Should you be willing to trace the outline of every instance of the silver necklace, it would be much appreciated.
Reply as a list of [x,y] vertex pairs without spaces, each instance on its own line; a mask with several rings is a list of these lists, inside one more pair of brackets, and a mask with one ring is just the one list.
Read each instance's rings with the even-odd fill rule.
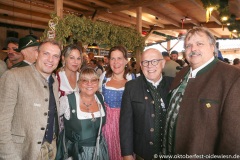
[[89,110],[89,108],[92,104],[93,103],[87,104],[84,102],[83,103],[86,107],[89,113],[90,108]]
[[97,121],[96,120],[96,119],[93,112],[90,112],[90,109],[89,108],[92,104],[93,103],[87,104],[84,102],[83,103],[86,107],[88,112],[91,113],[92,119],[90,120],[93,122]]

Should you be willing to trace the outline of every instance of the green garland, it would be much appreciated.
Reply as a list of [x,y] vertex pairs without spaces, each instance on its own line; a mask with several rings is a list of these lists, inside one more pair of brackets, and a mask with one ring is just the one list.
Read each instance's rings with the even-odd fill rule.
[[201,1],[203,4],[203,6],[205,9],[211,6],[212,7],[216,7],[216,10],[219,6],[220,0],[201,0]]
[[219,16],[220,18],[225,16],[229,18],[227,21],[224,21],[221,19],[223,25],[229,24],[231,25],[227,26],[228,29],[231,33],[234,29],[235,30],[238,32],[238,36],[239,38],[240,28],[240,20],[236,20],[236,16],[232,14],[232,16],[229,10],[228,0],[201,0],[203,4],[203,7],[206,9],[211,6],[215,7],[218,12],[219,12]]
[[[58,23],[55,27],[56,40],[61,42],[65,46],[71,44],[75,41],[80,42],[84,45],[95,43],[106,46],[110,48],[117,45],[121,45],[125,46],[129,50],[134,52],[137,50],[143,50],[145,43],[144,39],[141,35],[136,29],[124,27],[113,25],[109,23],[96,21],[96,23],[85,17],[79,17],[75,15],[69,14],[63,18],[59,19]],[[40,39],[47,39],[47,33],[50,28],[49,28],[44,31],[44,36]],[[56,16],[56,14],[52,14],[51,17],[53,20]]]

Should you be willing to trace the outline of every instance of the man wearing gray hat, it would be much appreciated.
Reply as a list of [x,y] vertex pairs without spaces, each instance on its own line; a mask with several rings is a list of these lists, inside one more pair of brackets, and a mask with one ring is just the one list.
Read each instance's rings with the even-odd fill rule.
[[16,48],[15,51],[20,52],[23,54],[24,58],[24,62],[25,62],[29,65],[35,62],[38,55],[37,48],[38,50],[39,42],[37,42],[34,38],[30,36],[25,36],[27,37],[20,38],[19,42],[19,46],[17,50]]

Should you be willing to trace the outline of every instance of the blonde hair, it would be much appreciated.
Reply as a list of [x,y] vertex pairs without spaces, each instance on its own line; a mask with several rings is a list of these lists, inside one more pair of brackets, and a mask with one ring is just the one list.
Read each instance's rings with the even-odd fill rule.
[[99,78],[99,76],[93,68],[89,67],[85,67],[80,71],[78,83],[82,78],[83,80],[83,77],[89,76],[93,76],[97,78],[98,80]]

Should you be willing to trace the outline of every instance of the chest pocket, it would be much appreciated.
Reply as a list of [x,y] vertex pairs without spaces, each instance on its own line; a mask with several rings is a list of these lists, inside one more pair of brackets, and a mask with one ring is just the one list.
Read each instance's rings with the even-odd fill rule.
[[207,99],[201,98],[199,99],[200,105],[200,110],[203,116],[204,117],[209,120],[212,120],[210,119],[218,117],[220,113],[219,114],[220,109],[219,111],[220,104],[218,100],[211,99]]
[[25,136],[21,135],[12,134],[12,140],[14,143],[21,144],[24,142]]

